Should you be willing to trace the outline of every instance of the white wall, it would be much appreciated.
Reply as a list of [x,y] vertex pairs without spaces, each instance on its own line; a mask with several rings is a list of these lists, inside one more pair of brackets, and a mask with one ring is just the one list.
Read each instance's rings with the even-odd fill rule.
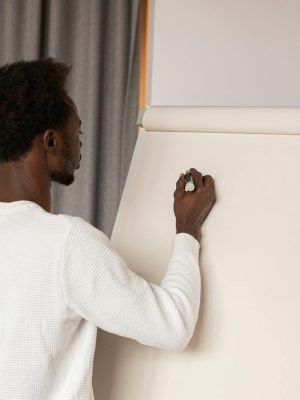
[[147,104],[176,105],[278,105],[289,106],[300,105],[300,0],[294,0],[167,0],[152,0],[148,89]]

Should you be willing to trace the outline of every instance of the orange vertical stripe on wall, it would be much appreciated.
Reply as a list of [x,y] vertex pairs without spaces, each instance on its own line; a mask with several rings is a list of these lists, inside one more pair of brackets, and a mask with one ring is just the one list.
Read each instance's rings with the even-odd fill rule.
[[147,49],[148,39],[149,26],[150,4],[150,0],[141,0],[140,5],[140,67],[139,90],[139,107],[145,107],[146,96],[147,74],[147,65],[148,61],[147,57],[148,53]]

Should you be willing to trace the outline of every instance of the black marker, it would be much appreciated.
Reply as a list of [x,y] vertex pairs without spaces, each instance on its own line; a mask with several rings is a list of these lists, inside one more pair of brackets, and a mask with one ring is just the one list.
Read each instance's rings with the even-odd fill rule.
[[193,178],[191,173],[189,169],[188,172],[187,170],[184,176],[185,178],[185,191],[191,192],[195,190],[195,186]]

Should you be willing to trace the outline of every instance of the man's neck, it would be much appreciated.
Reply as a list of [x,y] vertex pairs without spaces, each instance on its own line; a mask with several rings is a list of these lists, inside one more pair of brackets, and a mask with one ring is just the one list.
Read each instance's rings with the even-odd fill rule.
[[32,169],[31,163],[14,162],[0,163],[0,202],[11,202],[21,200],[26,200],[34,202],[39,205],[47,211],[51,213],[51,182],[42,170],[37,170],[37,168]]

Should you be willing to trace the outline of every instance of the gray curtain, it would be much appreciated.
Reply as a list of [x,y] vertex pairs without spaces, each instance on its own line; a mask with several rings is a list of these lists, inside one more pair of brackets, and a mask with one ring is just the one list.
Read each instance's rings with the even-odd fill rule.
[[69,188],[54,183],[52,193],[52,212],[81,216],[110,236],[113,226],[136,140],[137,132],[135,125],[138,109],[139,41],[139,0],[0,0],[0,65],[22,59],[29,60],[50,56],[74,66],[66,88],[77,105],[82,122],[83,142],[81,168],[75,172],[75,181]]

